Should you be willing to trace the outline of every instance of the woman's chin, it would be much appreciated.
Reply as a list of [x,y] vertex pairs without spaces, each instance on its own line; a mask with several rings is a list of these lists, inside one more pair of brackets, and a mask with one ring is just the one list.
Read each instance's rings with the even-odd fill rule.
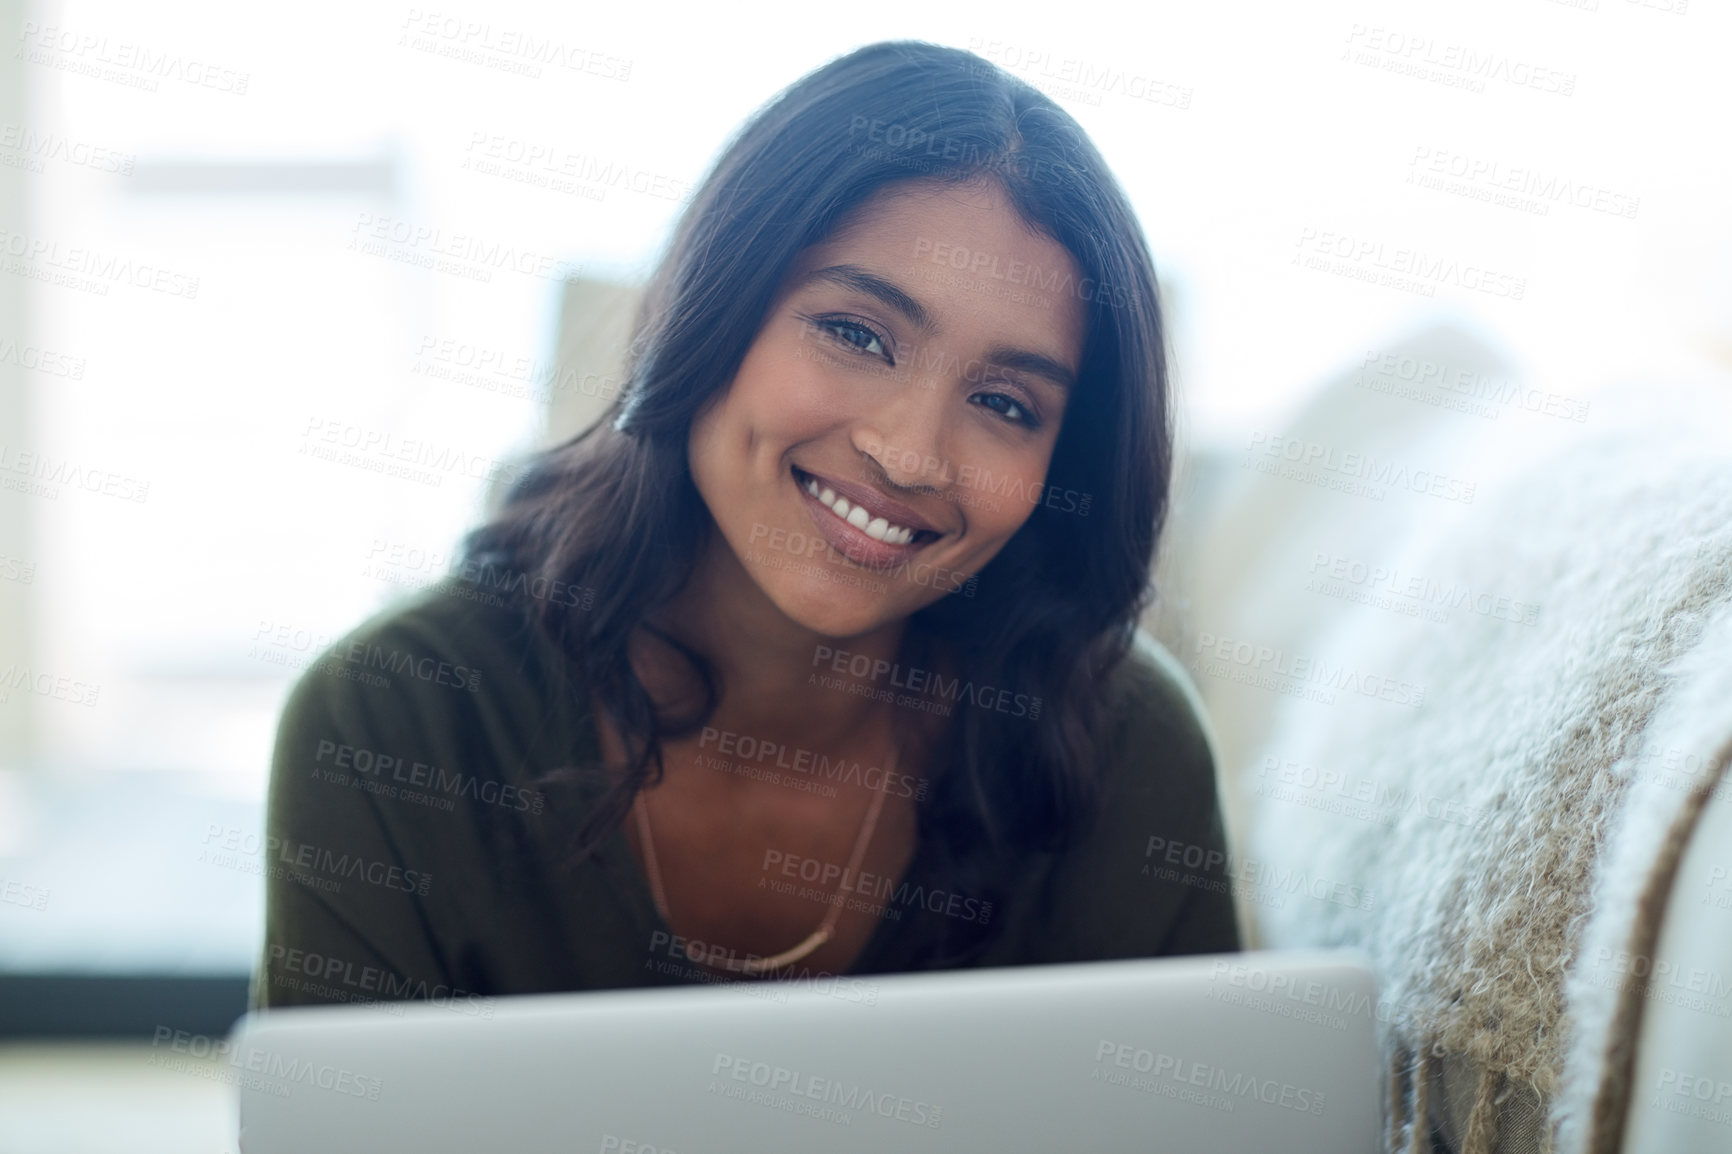
[[844,638],[862,635],[908,615],[905,610],[891,602],[888,589],[881,592],[844,586],[827,585],[820,587],[784,588],[773,598],[786,616],[811,631],[827,637]]

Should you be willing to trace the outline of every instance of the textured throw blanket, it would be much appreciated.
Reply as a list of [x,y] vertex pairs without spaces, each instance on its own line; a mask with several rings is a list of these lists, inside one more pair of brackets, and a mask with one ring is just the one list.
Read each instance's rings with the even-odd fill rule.
[[[1560,1121],[1560,1148],[1573,1154],[1616,1154],[1623,1146],[1626,1110],[1638,1104],[1633,1085],[1636,1044],[1648,1010],[1661,1000],[1684,1009],[1706,1031],[1726,1031],[1727,996],[1719,957],[1708,972],[1662,953],[1659,944],[1664,920],[1725,916],[1723,911],[1705,910],[1697,890],[1680,891],[1676,870],[1699,825],[1707,806],[1732,806],[1732,615],[1721,611],[1707,624],[1701,640],[1671,672],[1672,686],[1646,733],[1641,755],[1616,767],[1628,783],[1624,814],[1608,838],[1597,867],[1593,913],[1584,932],[1579,964],[1570,975],[1565,997],[1575,1023],[1554,1116]],[[1649,1054],[1651,1065],[1665,1066],[1678,1060],[1675,1052]]]
[[[1374,902],[1304,900],[1258,911],[1270,946],[1353,945],[1372,954],[1384,987],[1380,1015],[1389,1065],[1391,1149],[1429,1150],[1435,1125],[1467,1154],[1552,1148],[1582,1141],[1608,1039],[1617,999],[1596,979],[1576,977],[1590,919],[1600,944],[1626,942],[1645,868],[1662,850],[1688,791],[1650,783],[1664,750],[1644,742],[1659,707],[1713,716],[1669,720],[1678,733],[1707,732],[1732,713],[1732,700],[1691,698],[1679,672],[1710,624],[1732,612],[1732,439],[1717,395],[1658,398],[1634,390],[1596,400],[1592,422],[1562,447],[1513,468],[1479,494],[1473,512],[1411,539],[1390,563],[1396,573],[1473,591],[1444,621],[1365,604],[1314,643],[1318,654],[1422,690],[1419,708],[1359,692],[1328,705],[1285,698],[1263,749],[1244,770],[1254,804],[1249,848],[1272,865],[1375,894]],[[1596,882],[1608,842],[1617,842],[1633,788],[1657,792],[1619,846],[1626,874]],[[1558,1099],[1573,1038],[1572,1091]],[[1574,1002],[1598,1007],[1578,1022]]]

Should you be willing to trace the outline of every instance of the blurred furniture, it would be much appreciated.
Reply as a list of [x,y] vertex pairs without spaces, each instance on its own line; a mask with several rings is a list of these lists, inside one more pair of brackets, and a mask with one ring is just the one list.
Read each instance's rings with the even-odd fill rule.
[[1238,862],[1231,868],[1243,911],[1263,946],[1354,945],[1371,952],[1381,972],[1392,1150],[1531,1151],[1688,1150],[1732,1147],[1732,980],[1732,849],[1723,781],[1732,725],[1732,450],[1723,382],[1566,389],[1521,380],[1485,338],[1440,328],[1363,354],[1289,419],[1183,461],[1151,627],[1192,668],[1216,728]]
[[623,387],[625,356],[637,310],[643,295],[640,287],[579,277],[565,282],[561,299],[556,350],[546,412],[546,444],[557,444],[569,439],[593,424]]

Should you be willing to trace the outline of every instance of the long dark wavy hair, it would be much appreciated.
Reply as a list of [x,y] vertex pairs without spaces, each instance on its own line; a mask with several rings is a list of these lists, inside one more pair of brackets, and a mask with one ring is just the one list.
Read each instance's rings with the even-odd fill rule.
[[[959,893],[990,900],[1015,854],[1067,846],[1095,810],[1109,676],[1128,652],[1137,619],[1152,597],[1151,564],[1168,503],[1172,434],[1162,322],[1152,261],[1132,208],[1082,128],[1047,96],[972,53],[919,41],[874,43],[827,64],[793,84],[746,121],[695,191],[648,286],[629,352],[625,387],[603,417],[583,433],[534,457],[491,518],[464,539],[466,559],[595,591],[587,612],[542,599],[536,622],[571,660],[575,682],[590,689],[626,742],[632,764],[572,828],[572,862],[591,856],[628,813],[638,790],[662,778],[661,740],[694,733],[715,710],[723,689],[706,655],[645,621],[683,587],[715,526],[688,470],[688,431],[702,408],[729,387],[796,255],[827,238],[872,195],[897,182],[998,182],[1025,223],[1069,250],[1084,278],[1071,287],[1086,301],[1088,325],[1080,371],[1051,460],[1046,485],[1085,496],[1080,510],[1036,504],[1024,525],[981,572],[973,598],[950,594],[910,616],[898,660],[928,670],[944,660],[976,683],[1011,689],[1043,702],[1035,719],[957,704],[929,767],[932,795],[920,810],[918,837],[932,867]],[[706,704],[693,717],[661,717],[627,657],[628,636],[646,628],[680,651],[706,690]],[[1002,922],[939,918],[946,928],[922,966],[961,965],[987,945]],[[573,766],[561,780],[603,772],[597,766]]]

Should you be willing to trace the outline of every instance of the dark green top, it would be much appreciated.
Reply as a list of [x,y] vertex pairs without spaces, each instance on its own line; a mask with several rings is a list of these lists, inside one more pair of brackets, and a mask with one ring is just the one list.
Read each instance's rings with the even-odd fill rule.
[[[530,622],[527,603],[451,576],[362,625],[308,668],[291,693],[276,738],[262,861],[266,882],[266,942],[252,992],[253,1006],[427,998],[473,1006],[468,997],[691,983],[714,979],[680,955],[621,827],[610,832],[602,858],[568,872],[555,866],[572,819],[535,781],[554,767],[599,759],[592,717],[559,652]],[[1194,690],[1177,661],[1142,633],[1117,674],[1099,817],[1067,851],[1029,853],[1002,885],[1003,902],[987,911],[970,895],[948,895],[934,884],[924,846],[919,846],[887,909],[851,974],[913,969],[919,948],[948,916],[1001,920],[1001,933],[975,965],[1016,965],[1238,950],[1239,936],[1225,871],[1189,872],[1164,866],[1170,860],[1224,862],[1225,849],[1212,754]],[[592,799],[600,786],[579,788],[573,796]]]

